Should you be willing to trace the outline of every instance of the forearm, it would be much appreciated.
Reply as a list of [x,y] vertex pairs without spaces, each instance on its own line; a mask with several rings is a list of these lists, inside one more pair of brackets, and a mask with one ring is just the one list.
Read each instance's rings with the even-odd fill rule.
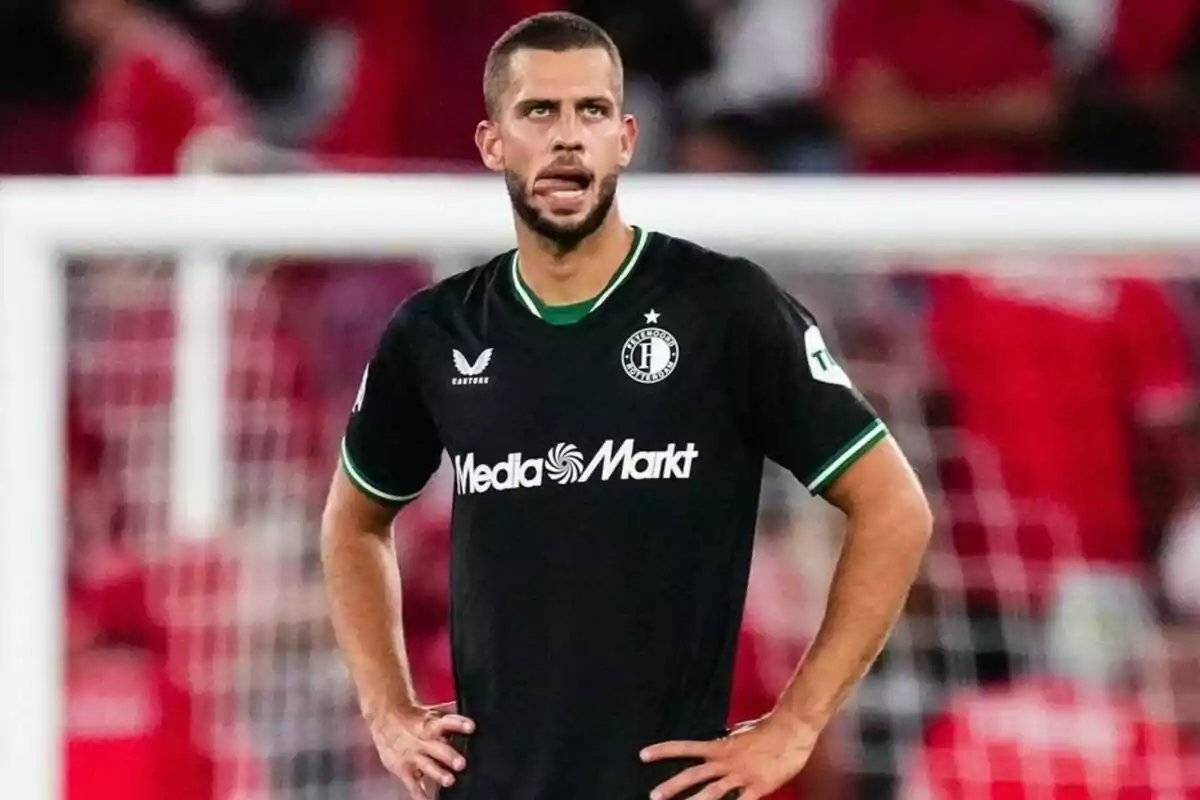
[[935,99],[920,97],[890,82],[877,85],[866,84],[860,94],[847,104],[844,120],[849,136],[863,148],[877,152],[889,152],[956,141],[985,139],[1019,141],[1033,141],[1051,136],[1056,128],[1059,110],[1056,95],[1051,87],[1029,86],[1004,87],[959,98]]
[[965,99],[939,102],[933,105],[930,114],[940,125],[940,133],[947,137],[982,137],[1015,140],[1034,140],[1049,137],[1057,124],[1058,108],[1053,90],[1048,87],[1005,87],[1000,89],[981,93]]
[[818,731],[824,727],[877,656],[904,605],[927,545],[930,527],[928,512],[923,504],[918,507],[895,507],[850,515],[844,546],[833,578],[824,619],[811,648],[780,699],[778,711],[807,728]]
[[385,710],[415,706],[416,702],[404,642],[401,618],[401,589],[397,561],[386,531],[359,530],[343,521],[331,520],[327,517],[322,534],[322,557],[334,631],[352,673],[363,714],[370,718]]

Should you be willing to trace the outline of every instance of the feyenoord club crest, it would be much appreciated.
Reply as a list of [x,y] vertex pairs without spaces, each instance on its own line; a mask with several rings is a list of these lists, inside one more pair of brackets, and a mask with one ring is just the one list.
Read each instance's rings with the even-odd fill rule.
[[[672,373],[678,363],[679,349],[677,341],[671,333],[659,327],[647,327],[637,331],[626,340],[622,350],[622,364],[627,376],[640,383],[651,384],[662,381]],[[659,315],[652,311],[646,315],[648,322],[656,322]]]

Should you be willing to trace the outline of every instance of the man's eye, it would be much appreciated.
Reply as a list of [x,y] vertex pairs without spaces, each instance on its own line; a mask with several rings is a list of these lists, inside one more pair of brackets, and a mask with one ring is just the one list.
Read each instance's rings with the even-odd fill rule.
[[528,111],[528,116],[536,118],[548,116],[550,114],[551,110],[549,106],[534,106]]
[[606,115],[606,110],[603,106],[595,104],[584,106],[584,113],[589,116],[596,117],[602,117]]

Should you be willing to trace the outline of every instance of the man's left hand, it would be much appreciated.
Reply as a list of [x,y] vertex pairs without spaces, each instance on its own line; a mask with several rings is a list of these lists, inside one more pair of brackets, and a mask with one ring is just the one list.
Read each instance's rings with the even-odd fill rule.
[[650,794],[651,800],[669,800],[698,785],[707,784],[692,800],[721,800],[734,791],[739,800],[759,800],[769,795],[798,774],[807,762],[816,744],[819,731],[777,714],[771,714],[757,720],[739,725],[727,737],[712,741],[669,741],[649,746],[641,752],[641,759],[646,762],[680,758],[700,759],[703,763],[690,767],[656,787]]

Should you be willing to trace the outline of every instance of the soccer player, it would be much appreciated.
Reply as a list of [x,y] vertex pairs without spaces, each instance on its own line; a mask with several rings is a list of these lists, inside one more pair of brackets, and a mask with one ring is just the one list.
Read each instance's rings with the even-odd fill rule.
[[[412,296],[397,309],[365,371],[349,420],[324,519],[323,553],[335,627],[356,682],[362,708],[381,758],[416,798],[440,787],[445,800],[591,800],[763,798],[801,770],[823,728],[878,652],[905,599],[931,533],[930,511],[918,483],[892,438],[831,355],[810,315],[753,263],[622,222],[616,199],[617,177],[633,157],[638,126],[622,109],[622,67],[615,45],[599,27],[575,15],[556,13],[528,18],[501,36],[488,57],[484,79],[487,119],[477,126],[476,141],[486,167],[504,174],[514,211],[517,248]],[[765,457],[789,469],[848,515],[846,540],[822,628],[772,713],[731,730],[725,727],[735,649],[749,571],[760,482]],[[395,511],[421,492],[445,453],[453,463],[455,486],[451,551],[451,632],[457,707],[424,705],[414,694],[401,630],[400,581],[387,533]]]

